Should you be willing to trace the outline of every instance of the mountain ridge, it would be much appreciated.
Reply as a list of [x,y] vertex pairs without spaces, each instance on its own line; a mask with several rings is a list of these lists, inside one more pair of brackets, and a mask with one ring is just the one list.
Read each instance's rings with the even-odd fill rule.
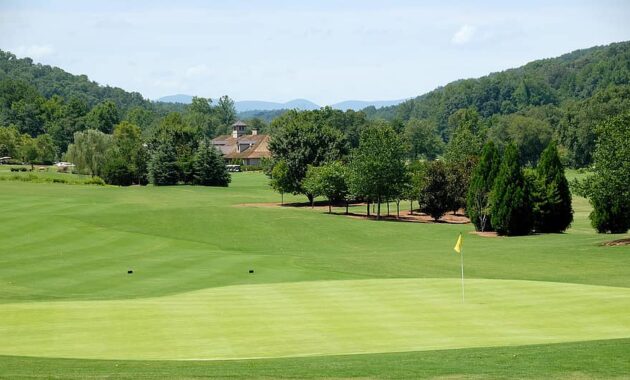
[[[249,100],[235,101],[235,107],[238,113],[254,111],[270,111],[291,109],[306,110],[313,110],[323,107],[307,99],[298,98],[285,102],[276,102],[257,100]],[[367,107],[373,106],[376,108],[398,105],[407,99],[399,99],[397,100],[385,100],[375,101],[353,100],[346,100],[329,105],[334,109],[358,111]],[[166,96],[156,99],[157,102],[170,103],[191,104],[193,96],[185,94],[175,94]]]

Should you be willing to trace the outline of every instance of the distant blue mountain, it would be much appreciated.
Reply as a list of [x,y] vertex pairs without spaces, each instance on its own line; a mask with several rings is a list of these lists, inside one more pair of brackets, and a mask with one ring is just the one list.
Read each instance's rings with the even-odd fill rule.
[[252,100],[244,101],[235,101],[235,107],[238,112],[243,112],[257,110],[272,110],[289,109],[310,110],[319,109],[320,106],[306,99],[295,99],[288,102],[284,103],[261,101]]
[[193,96],[182,94],[175,94],[177,95],[172,95],[159,98],[157,101],[162,102],[171,103],[175,103],[190,104],[192,101]]
[[353,110],[358,111],[370,106],[375,106],[373,107],[378,108],[400,104],[407,99],[399,99],[401,100],[377,101],[368,101],[350,100],[337,103],[331,105],[332,108],[339,109],[344,111],[349,109]]
[[[320,106],[306,99],[295,99],[284,103],[253,100],[239,101],[235,101],[235,107],[237,112],[258,111],[267,111],[287,109],[310,110],[319,109]],[[374,106],[377,108],[399,104],[405,100],[379,101],[366,101],[350,100],[332,104],[332,108],[343,110],[351,109],[357,111],[365,108],[369,106]],[[181,94],[162,97],[156,101],[164,102],[190,104],[194,96]]]

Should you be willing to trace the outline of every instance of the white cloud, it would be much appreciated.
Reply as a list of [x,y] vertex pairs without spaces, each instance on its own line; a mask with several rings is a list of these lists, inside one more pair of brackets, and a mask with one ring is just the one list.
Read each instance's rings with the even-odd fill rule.
[[472,39],[476,32],[476,27],[465,24],[452,36],[451,42],[458,45],[466,44]]
[[23,45],[15,48],[15,55],[23,57],[29,57],[37,60],[55,53],[55,48],[51,45],[33,45],[27,46]]

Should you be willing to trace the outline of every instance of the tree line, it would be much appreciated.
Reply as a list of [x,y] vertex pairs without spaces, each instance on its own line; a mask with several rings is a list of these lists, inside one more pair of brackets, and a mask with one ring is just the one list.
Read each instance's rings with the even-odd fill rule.
[[[369,217],[371,206],[376,206],[376,218],[382,217],[381,205],[395,201],[398,213],[401,200],[410,200],[413,213],[413,202],[417,202],[419,210],[438,220],[447,212],[464,211],[478,231],[495,231],[501,235],[522,235],[532,233],[563,232],[573,221],[570,187],[565,175],[561,152],[555,140],[537,141],[533,150],[530,142],[507,136],[506,141],[499,139],[481,124],[474,108],[457,111],[453,122],[457,123],[453,136],[439,157],[424,151],[421,160],[411,158],[409,143],[405,130],[409,123],[402,130],[394,123],[383,121],[370,122],[361,129],[356,147],[351,143],[346,134],[313,116],[313,111],[293,112],[272,122],[273,133],[269,146],[273,157],[266,170],[272,187],[280,193],[304,194],[312,203],[318,195],[327,198],[330,208],[332,204],[345,204],[347,213],[349,203],[364,202]],[[577,186],[589,197],[595,209],[591,217],[594,226],[601,232],[618,232],[629,229],[630,219],[627,209],[630,201],[626,184],[629,176],[627,150],[610,147],[627,145],[628,119],[602,123],[595,154],[596,174]],[[617,176],[618,188],[612,192],[607,184],[612,176]],[[626,161],[626,166],[611,168],[613,160]],[[431,145],[432,134],[422,136],[427,146]],[[610,151],[619,152],[615,158],[602,158]],[[605,128],[615,129],[614,133]]]

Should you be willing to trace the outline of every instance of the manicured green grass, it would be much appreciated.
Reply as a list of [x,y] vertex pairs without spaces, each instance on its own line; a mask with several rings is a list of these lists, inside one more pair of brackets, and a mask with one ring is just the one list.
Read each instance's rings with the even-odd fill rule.
[[209,378],[292,378],[302,379],[325,378],[375,378],[398,379],[433,378],[459,379],[463,378],[486,379],[545,379],[549,378],[570,379],[626,379],[630,369],[627,354],[630,350],[630,339],[612,340],[511,347],[505,347],[358,355],[332,356],[234,361],[121,361],[58,359],[6,356],[0,358],[0,370],[5,378],[32,378],[97,379],[106,378],[129,379],[164,378],[174,379]]
[[62,301],[4,304],[0,312],[3,341],[0,354],[52,357],[104,359],[239,359],[409,351],[548,343],[611,338],[630,338],[630,288],[623,288],[528,281],[471,279],[467,281],[468,299],[462,302],[459,279],[391,279],[372,280],[326,281],[220,287],[163,297],[120,301]]
[[[576,220],[568,233],[510,238],[486,238],[468,234],[471,225],[398,223],[361,220],[300,208],[243,207],[243,203],[278,202],[280,197],[268,189],[260,173],[238,173],[229,188],[177,187],[162,188],[73,186],[0,181],[0,334],[5,342],[0,353],[8,355],[107,358],[223,358],[400,351],[630,337],[628,294],[630,283],[630,247],[602,247],[601,242],[626,236],[595,235],[587,219],[589,207],[585,199],[575,198]],[[391,354],[346,356],[302,359],[310,363],[328,363],[330,376],[349,376],[367,363],[382,363],[381,373],[362,372],[367,376],[385,376],[396,361]],[[239,376],[254,375],[258,365],[275,369],[264,376],[306,376],[291,369],[301,359],[276,359],[261,361],[238,361],[223,367]],[[452,250],[458,232],[465,232],[464,253],[470,286],[466,306],[458,298],[459,257]],[[548,364],[547,375],[571,377],[571,371],[608,377],[623,369],[612,359],[614,368],[585,371],[576,358],[565,372],[557,372]],[[54,359],[12,359],[0,359],[0,377],[17,360],[51,368]],[[59,363],[83,363],[103,376],[103,362],[59,361]],[[437,374],[463,374],[448,360]],[[144,368],[154,362],[130,362],[128,376]],[[480,367],[491,366],[505,349],[497,349],[497,358],[488,353]],[[178,365],[155,364],[169,374],[177,374]],[[396,373],[420,373],[421,368],[411,365]],[[426,359],[431,353],[401,354]],[[468,374],[500,374],[471,369]],[[303,201],[302,197],[284,197],[288,201]],[[335,374],[336,364],[347,369]],[[611,351],[622,352],[626,342]],[[490,279],[511,281],[475,281],[471,279]]]

